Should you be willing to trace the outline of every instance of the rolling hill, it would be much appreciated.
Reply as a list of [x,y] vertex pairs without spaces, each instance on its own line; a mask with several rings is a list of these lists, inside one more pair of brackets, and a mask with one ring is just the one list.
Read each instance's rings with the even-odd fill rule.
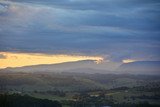
[[121,73],[137,74],[144,74],[148,75],[146,74],[151,75],[159,75],[160,73],[160,61],[135,61],[137,62],[126,63],[122,64],[117,70]]

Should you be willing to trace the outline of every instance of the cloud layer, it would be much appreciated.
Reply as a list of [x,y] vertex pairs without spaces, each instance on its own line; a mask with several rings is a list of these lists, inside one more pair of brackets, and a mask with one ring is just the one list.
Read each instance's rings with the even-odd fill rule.
[[13,0],[9,1],[1,0],[0,3],[0,51],[13,51],[28,52],[68,54],[100,55],[109,58],[113,61],[121,61],[125,59],[142,60],[160,60],[159,54],[160,54],[160,11],[160,4],[159,0],[123,0],[119,1],[115,0],[45,0]]

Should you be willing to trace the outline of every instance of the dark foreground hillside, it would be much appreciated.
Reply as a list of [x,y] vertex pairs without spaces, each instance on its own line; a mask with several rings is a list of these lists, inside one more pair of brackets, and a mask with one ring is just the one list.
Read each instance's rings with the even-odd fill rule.
[[[0,94],[0,107],[62,107],[62,105],[57,101],[53,101],[45,99],[40,99],[36,98],[26,95],[23,96],[18,94],[14,94],[10,95],[6,94]],[[104,101],[103,102],[102,97],[92,98],[88,98],[90,97],[85,96],[86,97],[82,99],[84,100],[78,101],[74,101],[68,102],[69,105],[64,107],[160,107],[157,105],[151,105],[146,102],[144,103],[135,104],[127,103],[121,103],[115,104],[113,101],[109,100]],[[83,97],[84,97],[84,96],[80,96]]]
[[31,97],[27,95],[22,96],[17,94],[9,95],[5,94],[1,94],[0,97],[0,107],[62,107],[60,103],[56,101],[53,101],[45,99],[40,99],[32,97]]

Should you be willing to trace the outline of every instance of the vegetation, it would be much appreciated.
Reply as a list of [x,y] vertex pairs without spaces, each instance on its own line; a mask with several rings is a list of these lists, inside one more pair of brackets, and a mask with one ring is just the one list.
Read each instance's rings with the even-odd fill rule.
[[47,99],[44,100],[31,97],[27,95],[22,96],[18,94],[14,94],[10,95],[6,94],[1,94],[0,97],[0,107],[62,107],[60,103],[56,101],[47,100]]
[[158,76],[136,75],[128,75],[98,74],[93,74],[59,73],[60,74],[54,73],[8,73],[10,74],[4,73],[0,73],[0,93],[9,93],[7,94],[0,94],[0,107],[15,107],[18,103],[18,107],[33,107],[41,107],[43,104],[43,107],[61,107],[61,105],[64,107],[103,107],[107,106],[112,107],[156,107],[160,106],[160,79]]

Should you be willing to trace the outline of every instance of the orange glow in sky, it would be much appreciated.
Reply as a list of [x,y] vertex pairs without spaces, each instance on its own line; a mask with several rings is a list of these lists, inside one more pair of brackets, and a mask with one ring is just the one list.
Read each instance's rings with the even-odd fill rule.
[[70,55],[60,55],[62,54],[56,55],[58,54],[54,55],[47,54],[35,53],[20,53],[4,52],[0,52],[0,56],[4,56],[2,57],[0,57],[0,68],[13,67],[19,67],[32,65],[47,64],[56,64],[60,63],[69,62],[85,60],[95,60],[96,64],[97,63],[103,60],[103,58],[98,56],[86,56]]
[[125,59],[124,58],[123,63],[128,63],[135,62],[137,60],[129,59]]

